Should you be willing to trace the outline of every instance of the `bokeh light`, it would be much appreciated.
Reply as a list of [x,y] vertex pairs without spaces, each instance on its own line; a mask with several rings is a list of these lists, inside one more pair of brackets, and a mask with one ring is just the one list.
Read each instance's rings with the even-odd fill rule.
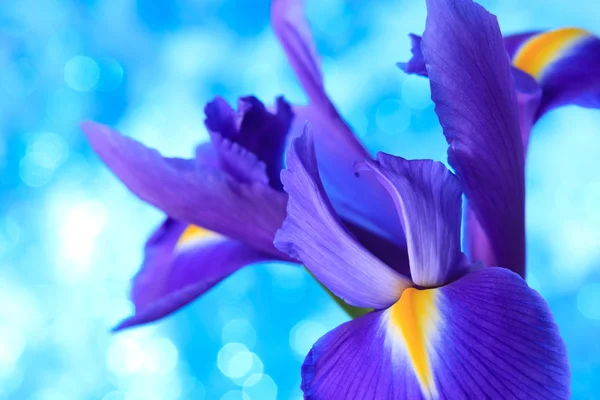
[[[280,263],[264,263],[241,270],[198,301],[159,322],[115,334],[109,330],[134,310],[128,298],[130,283],[142,260],[144,243],[163,218],[160,212],[136,198],[97,160],[78,125],[87,118],[106,123],[171,157],[189,157],[197,144],[208,140],[202,107],[216,94],[232,102],[239,96],[253,94],[269,104],[280,94],[296,105],[306,100],[269,25],[269,1],[216,0],[130,1],[106,0],[59,2],[24,0],[4,3],[0,15],[0,191],[0,399],[65,400],[246,400],[301,399],[299,368],[314,341],[347,319],[303,267]],[[573,380],[573,398],[590,398],[600,391],[600,244],[600,167],[598,163],[600,111],[569,107],[551,112],[540,121],[533,132],[527,163],[527,254],[530,285],[547,298],[569,350]],[[410,58],[409,32],[421,33],[425,22],[425,1],[385,0],[374,2],[306,0],[314,34],[322,58],[325,84],[335,104],[371,152],[384,151],[406,157],[445,160],[447,147],[434,112],[426,79],[404,75],[395,64]],[[577,25],[599,35],[600,8],[591,0],[576,2],[531,0],[481,1],[498,18],[505,33]]]

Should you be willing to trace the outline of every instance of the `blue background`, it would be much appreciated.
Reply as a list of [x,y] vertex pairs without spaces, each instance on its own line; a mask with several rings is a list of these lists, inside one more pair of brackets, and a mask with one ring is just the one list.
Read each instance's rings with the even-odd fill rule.
[[[1,2],[0,19],[0,399],[68,400],[301,399],[299,367],[313,341],[347,318],[302,269],[287,265],[258,265],[243,270],[179,313],[150,326],[112,335],[108,329],[133,310],[126,296],[130,279],[140,264],[144,239],[161,220],[161,214],[132,196],[94,156],[78,127],[80,120],[92,119],[107,123],[168,155],[190,156],[196,143],[208,139],[203,124],[203,104],[219,93],[233,102],[240,95],[255,94],[268,104],[280,93],[297,104],[305,99],[268,24],[268,1],[228,0],[177,1],[127,0],[24,0]],[[568,346],[572,369],[574,398],[591,398],[600,391],[600,206],[600,111],[567,107],[548,114],[534,129],[527,166],[527,220],[529,283],[548,299]],[[409,57],[408,32],[422,33],[425,19],[424,1],[308,1],[308,13],[323,61],[327,88],[338,107],[370,150],[384,150],[409,158],[445,159],[446,145],[429,99],[427,80],[403,75],[394,64]],[[482,3],[498,16],[504,33],[575,25],[599,34],[600,9],[593,0],[497,0]]]

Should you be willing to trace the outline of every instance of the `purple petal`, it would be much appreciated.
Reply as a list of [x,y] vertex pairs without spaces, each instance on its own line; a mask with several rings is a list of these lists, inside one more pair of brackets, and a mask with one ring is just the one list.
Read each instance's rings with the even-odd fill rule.
[[242,267],[251,263],[273,259],[270,255],[260,252],[242,243],[233,241],[214,233],[168,218],[146,243],[144,263],[133,281],[132,300],[135,306],[135,314],[119,324],[114,330],[118,330],[154,321],[179,309],[199,297],[222,280]]
[[373,400],[399,400],[404,399],[417,400],[423,398],[417,379],[412,372],[408,358],[403,354],[393,354],[390,347],[387,311],[375,311],[341,325],[328,333],[317,341],[308,354],[302,367],[302,389],[306,400],[352,400],[356,399]]
[[411,161],[379,152],[377,162],[369,161],[360,165],[359,170],[372,171],[393,199],[405,229],[407,241],[411,275],[414,283],[423,287],[429,287],[442,285],[455,278],[462,272],[458,269],[461,265],[462,255],[460,247],[461,227],[461,189],[457,177],[453,174],[441,163],[428,160],[419,160]]
[[488,236],[477,219],[475,214],[467,203],[465,223],[466,224],[465,233],[465,243],[466,251],[469,256],[469,260],[475,262],[479,261],[484,263],[484,265],[491,266],[498,265],[493,249],[491,247]]
[[345,218],[365,227],[404,247],[405,243],[401,228],[394,217],[395,211],[392,203],[384,196],[379,195],[382,189],[374,180],[367,180],[357,183],[353,175],[353,163],[369,157],[368,153],[339,114],[325,92],[319,59],[309,26],[305,17],[304,0],[274,0],[272,3],[271,16],[273,28],[283,47],[290,63],[310,100],[309,107],[295,109],[296,117],[294,130],[296,135],[300,134],[306,121],[310,123],[314,133],[314,137],[319,167],[325,188],[337,212]]
[[542,90],[535,80],[529,75],[515,68],[512,69],[515,85],[519,115],[519,121],[524,153],[526,156],[531,130],[536,120],[536,116],[542,99]]
[[406,244],[403,231],[396,215],[394,204],[374,177],[367,176],[363,179],[357,180],[354,174],[354,163],[371,157],[354,136],[345,123],[339,118],[332,118],[328,115],[324,114],[318,106],[311,105],[307,107],[295,107],[297,119],[294,123],[293,132],[299,134],[308,120],[313,133],[315,147],[320,173],[324,187],[337,213],[345,219],[349,220],[383,237],[404,248]]
[[512,61],[514,56],[523,43],[539,33],[541,31],[531,31],[529,32],[509,35],[504,37],[504,41],[505,47]]
[[438,390],[444,393],[453,393],[460,398],[461,394],[475,398],[569,398],[570,374],[565,346],[548,306],[542,297],[528,286],[519,276],[503,268],[486,268],[470,274],[445,287],[440,288],[437,306],[440,315],[439,340],[432,343],[431,360],[440,360],[432,364]]
[[535,118],[540,118],[543,114],[556,107],[569,104],[575,104],[585,107],[600,108],[600,53],[600,39],[585,30],[574,28],[563,28],[524,37],[514,54],[513,65],[536,78],[543,91],[543,97]]
[[388,310],[371,313],[342,325],[327,334],[316,342],[306,359],[302,369],[302,388],[307,399],[408,399],[431,398],[449,399],[466,398],[569,398],[569,370],[565,347],[546,302],[517,275],[505,269],[492,267],[473,272],[446,286],[430,290],[407,289],[400,300]]
[[417,35],[413,34],[408,34],[411,42],[411,49],[412,57],[408,62],[404,63],[397,63],[397,66],[401,69],[406,73],[410,74],[414,74],[424,76],[428,76],[426,67],[425,62],[421,48],[421,37]]
[[203,227],[247,244],[277,257],[284,257],[272,246],[273,239],[285,216],[286,195],[263,184],[257,182],[249,184],[240,182],[224,172],[210,168],[195,159],[189,160],[164,158],[157,152],[100,124],[89,122],[82,125],[90,143],[97,154],[123,183],[135,194],[143,200],[162,210],[168,215],[180,221]]
[[319,104],[330,102],[324,90],[319,58],[309,25],[305,17],[304,0],[273,0],[271,8],[271,19],[273,28],[285,52],[292,67],[311,101]]
[[471,207],[487,233],[498,263],[524,275],[525,261],[524,209],[524,160],[514,84],[510,65],[496,18],[479,5],[469,0],[427,0],[428,14],[426,28],[421,45],[427,64],[433,100],[436,105],[436,112],[450,146],[449,161],[460,178]]
[[[273,115],[256,97],[245,97],[240,99],[238,103],[238,113],[234,112],[224,99],[217,97],[205,107],[206,118],[205,122],[217,151],[222,169],[239,178],[241,170],[265,169],[269,181],[272,187],[280,189],[279,173],[283,166],[283,155],[288,134],[294,117],[291,107],[283,98],[279,97],[276,102],[276,110]],[[245,166],[248,157],[255,158],[250,167]],[[241,158],[245,159],[240,168],[238,164],[239,154],[243,154]],[[231,152],[232,146],[235,154],[232,161]],[[250,173],[250,179],[254,179],[254,174]],[[242,179],[248,178],[243,172]]]
[[265,163],[259,160],[255,154],[250,152],[237,143],[219,135],[220,134],[213,133],[211,138],[213,147],[218,155],[219,161],[219,168],[225,171],[239,182],[248,184],[253,182],[269,185],[269,178],[267,174],[267,169]]
[[410,285],[410,281],[383,263],[363,248],[344,226],[335,213],[325,193],[319,175],[312,140],[309,134],[305,133],[293,142],[287,156],[287,170],[282,171],[282,180],[286,191],[289,195],[286,218],[275,239],[275,245],[278,249],[304,264],[313,273],[316,278],[335,294],[352,306],[381,309],[393,304],[399,297],[403,289]]
[[[540,103],[534,113],[534,122],[550,110],[563,105],[574,104],[584,107],[593,108],[600,108],[600,76],[597,72],[600,67],[600,39],[585,30],[574,28],[563,28],[554,30],[530,32],[506,36],[504,40],[504,45],[514,66],[536,78],[542,90],[542,97]],[[420,36],[411,35],[413,57],[408,63],[397,63],[405,72],[427,76],[424,59],[420,47]],[[528,137],[531,126],[524,131]]]

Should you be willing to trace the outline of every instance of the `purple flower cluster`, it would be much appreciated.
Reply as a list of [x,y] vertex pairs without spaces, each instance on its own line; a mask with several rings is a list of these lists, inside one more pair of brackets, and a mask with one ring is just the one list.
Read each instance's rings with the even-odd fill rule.
[[[325,90],[319,59],[304,13],[303,0],[273,0],[272,25],[310,102],[305,106],[291,106],[280,96],[270,108],[253,97],[240,98],[235,111],[220,97],[207,104],[205,122],[211,141],[198,146],[193,159],[171,159],[98,123],[83,123],[83,128],[98,156],[134,194],[166,213],[164,222],[146,243],[144,264],[134,279],[132,292],[135,314],[118,325],[117,330],[157,320],[193,301],[239,268],[261,260],[285,260],[304,265],[326,288],[349,305],[374,310],[332,330],[315,343],[302,366],[302,388],[306,399],[525,398],[568,398],[570,375],[565,346],[545,300],[525,283],[524,167],[529,136],[534,123],[548,110],[568,104],[600,108],[600,40],[587,32],[572,28],[502,37],[496,18],[472,0],[426,0],[428,15],[423,37],[411,35],[413,59],[398,65],[407,73],[428,76],[434,107],[449,145],[448,160],[455,172],[432,160],[408,160],[381,152],[373,160],[332,104]],[[464,221],[466,241],[461,247],[461,227]],[[468,201],[463,219],[462,194]]]

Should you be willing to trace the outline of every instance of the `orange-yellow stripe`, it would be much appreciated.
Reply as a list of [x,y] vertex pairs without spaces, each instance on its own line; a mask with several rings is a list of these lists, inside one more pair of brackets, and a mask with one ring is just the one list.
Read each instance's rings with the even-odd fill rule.
[[409,288],[404,291],[400,299],[391,308],[391,323],[396,327],[403,338],[415,373],[425,397],[430,398],[435,397],[437,394],[427,347],[433,333],[440,319],[439,313],[436,306],[437,289],[420,290],[415,288]]
[[538,34],[526,41],[517,52],[513,59],[513,65],[518,68],[528,73],[539,80],[548,66],[559,58],[563,52],[582,39],[591,35],[588,31],[578,28],[563,28]]
[[188,225],[184,231],[180,236],[176,244],[176,248],[180,248],[194,242],[217,236],[217,234],[213,232],[197,226],[193,225]]

